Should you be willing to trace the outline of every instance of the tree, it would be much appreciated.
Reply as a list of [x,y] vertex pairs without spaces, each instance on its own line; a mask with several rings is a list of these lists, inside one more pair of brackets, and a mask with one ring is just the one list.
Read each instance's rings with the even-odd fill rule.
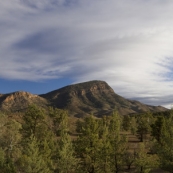
[[127,147],[127,139],[124,135],[120,135],[121,123],[121,117],[117,113],[113,113],[109,126],[109,139],[111,147],[110,161],[111,165],[111,171],[115,173],[117,173],[121,171],[123,167],[124,163],[124,155],[126,151]]
[[64,114],[61,114],[61,120],[59,126],[59,132],[60,138],[58,142],[58,146],[57,159],[57,172],[60,173],[70,173],[75,172],[77,163],[77,159],[75,157],[74,147],[70,136],[68,133],[68,117],[66,113],[66,111],[64,111]]
[[93,117],[94,116],[88,116],[90,117],[85,117],[83,122],[80,123],[80,125],[81,129],[77,129],[80,131],[80,135],[79,136],[75,142],[75,144],[77,156],[80,160],[80,165],[78,172],[85,173],[94,173],[99,172],[99,167],[100,165],[99,160],[101,148],[101,142],[99,134],[100,133],[99,120]]
[[110,158],[111,150],[111,146],[109,138],[109,131],[110,117],[108,116],[106,116],[102,118],[102,121],[100,121],[100,128],[101,126],[100,130],[101,130],[100,134],[101,140],[101,144],[99,156],[100,170],[98,171],[105,173],[110,173],[111,171],[111,156]]
[[130,118],[130,130],[133,135],[135,135],[137,132],[137,119],[133,116],[131,117]]
[[45,115],[42,109],[39,108],[35,105],[30,105],[26,112],[25,113],[23,117],[22,129],[21,132],[23,137],[26,138],[30,138],[32,136],[37,138],[42,137],[44,137],[44,135],[42,130],[44,125],[44,128],[46,123],[44,123],[45,117]]
[[21,165],[18,167],[18,171],[20,172],[27,173],[50,173],[52,172],[47,165],[47,158],[43,157],[43,156],[40,151],[40,143],[36,138],[35,136],[31,136],[28,140],[26,144],[23,149],[23,152],[18,164]]
[[78,122],[78,132],[80,132],[79,138],[77,139],[76,144],[76,151],[78,155],[78,156],[81,160],[80,165],[81,172],[92,173],[116,173],[120,172],[123,168],[124,164],[124,154],[126,150],[127,146],[127,142],[126,137],[120,134],[122,119],[117,113],[113,113],[113,115],[108,117],[104,117],[101,119],[97,119],[92,116],[88,117],[85,118],[84,121]]
[[1,141],[0,143],[2,147],[3,147],[6,152],[6,153],[8,156],[8,157],[16,159],[18,151],[19,144],[21,140],[21,136],[19,132],[21,128],[21,124],[16,121],[12,119],[8,119],[8,120],[4,126],[4,131],[1,137]]
[[8,172],[12,172],[10,173],[16,172],[15,169],[16,165],[15,164],[18,159],[20,156],[20,149],[19,145],[21,138],[19,131],[21,127],[20,123],[10,118],[6,115],[1,113],[0,116],[0,143],[1,155],[4,161],[2,162],[5,164],[1,164],[1,171],[5,173]]
[[126,131],[130,130],[131,124],[131,119],[129,115],[124,115],[123,117],[122,126],[125,131]]
[[150,127],[152,120],[152,115],[149,113],[148,113],[141,115],[137,116],[137,135],[140,140],[140,142],[143,142],[144,140],[145,137],[146,139],[146,135],[149,134],[150,130],[151,132],[151,125]]
[[2,148],[0,148],[0,169],[1,173],[17,173],[15,169],[14,164],[12,160],[13,159],[9,159],[11,158],[6,157],[6,155]]
[[126,165],[128,170],[130,170],[132,165],[134,164],[136,158],[136,154],[134,150],[134,152],[131,152],[127,150],[124,155],[124,162]]
[[4,155],[5,155],[3,150],[2,149],[1,147],[0,149],[0,167],[1,171],[3,167],[5,161],[3,160],[5,160]]
[[156,139],[158,143],[161,143],[161,136],[163,129],[165,125],[165,121],[163,116],[159,116],[158,118],[157,116],[157,120],[151,125],[151,135]]
[[157,164],[158,160],[156,155],[151,155],[147,154],[147,149],[146,151],[144,143],[140,143],[139,146],[139,147],[136,153],[136,158],[135,162],[136,170],[137,173],[149,173],[152,169],[153,167],[157,167],[158,163]]
[[49,115],[51,118],[53,122],[52,123],[52,131],[56,134],[54,135],[59,136],[60,134],[60,132],[62,128],[61,126],[63,125],[62,122],[64,121],[64,117],[66,120],[68,116],[68,111],[60,109],[55,108],[55,109],[51,107],[49,109]]
[[163,125],[161,131],[161,135],[159,137],[159,141],[161,142],[157,142],[156,146],[157,148],[157,153],[159,157],[160,161],[160,167],[164,170],[173,173],[173,113],[171,109],[170,115],[169,117],[165,117],[163,120]]
[[[28,170],[24,171],[37,170],[37,169],[41,172],[42,168],[43,169],[48,172],[50,172],[54,170],[53,159],[53,154],[55,153],[54,136],[54,135],[51,130],[47,124],[47,118],[43,110],[34,105],[31,105],[26,112],[23,117],[22,127],[21,131],[22,137],[22,157],[23,159],[19,161],[20,168],[23,169],[23,164],[24,166],[28,165]],[[42,164],[43,160],[43,158],[47,158],[44,161],[44,165]],[[41,162],[36,162],[37,158]],[[32,155],[34,156],[32,159]],[[34,164],[35,161],[35,166]]]

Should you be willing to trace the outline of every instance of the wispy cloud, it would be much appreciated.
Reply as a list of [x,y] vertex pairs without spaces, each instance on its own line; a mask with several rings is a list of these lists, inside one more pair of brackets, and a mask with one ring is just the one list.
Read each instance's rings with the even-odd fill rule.
[[142,1],[144,0],[123,0],[119,1],[111,0],[106,1],[104,0],[70,0],[8,0],[0,2],[0,62],[0,77],[7,79],[20,79],[33,81],[64,77],[69,77],[75,82],[79,82],[96,79],[105,80],[114,88],[115,92],[129,98],[136,98],[150,104],[158,104],[167,105],[173,101],[173,71],[172,66],[173,58],[173,24],[172,20],[173,10],[173,2],[169,0],[162,1],[158,0]]

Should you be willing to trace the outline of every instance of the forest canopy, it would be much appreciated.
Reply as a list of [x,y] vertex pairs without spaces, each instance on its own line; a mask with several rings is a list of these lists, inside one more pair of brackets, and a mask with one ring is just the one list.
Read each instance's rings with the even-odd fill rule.
[[87,116],[76,120],[72,123],[67,111],[50,107],[48,111],[45,110],[34,105],[31,105],[24,114],[14,115],[0,113],[0,169],[2,173],[88,173],[108,173],[131,172],[146,173],[156,169],[161,169],[172,173],[173,167],[173,137],[173,115],[172,111],[165,114],[144,113],[139,115],[121,116],[116,112],[109,116],[103,116],[100,118],[94,117],[93,115]]

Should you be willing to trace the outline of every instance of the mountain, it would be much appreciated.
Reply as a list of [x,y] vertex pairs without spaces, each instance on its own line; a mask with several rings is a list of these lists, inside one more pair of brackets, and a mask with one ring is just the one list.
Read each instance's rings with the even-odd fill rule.
[[106,82],[102,81],[98,81],[94,80],[96,81],[92,81],[71,85],[67,86],[60,89],[49,92],[45,94],[39,95],[35,95],[28,92],[23,91],[19,91],[11,93],[5,94],[0,94],[0,110],[3,111],[11,111],[9,112],[23,111],[31,104],[35,104],[44,108],[50,106],[62,109],[66,109],[69,111],[69,115],[79,117],[91,114],[98,116],[106,115],[111,114],[111,112],[116,110],[122,115],[132,114],[145,112],[149,111],[153,112],[157,112],[166,111],[167,109],[163,107],[159,106],[152,106],[143,104],[137,101],[129,100],[117,95],[114,91]]
[[106,82],[102,81],[88,81],[90,82],[86,82],[67,86],[60,89],[49,92],[50,93],[39,95],[43,98],[49,102],[51,106],[63,109],[67,109],[69,112],[69,114],[75,116],[80,117],[89,114],[93,114],[97,116],[100,116],[110,114],[112,111],[117,110],[120,114],[125,115],[129,114],[140,113],[149,111],[154,112],[166,111],[167,109],[163,107],[159,106],[152,106],[143,104],[137,101],[129,100],[122,97],[116,94],[114,91]]
[[7,94],[0,94],[0,110],[3,111],[8,111],[12,112],[25,110],[30,104],[35,104],[42,107],[46,107],[47,104],[48,106],[48,101],[45,99],[37,95],[34,95],[28,92],[20,91],[16,91],[18,92],[15,92]]

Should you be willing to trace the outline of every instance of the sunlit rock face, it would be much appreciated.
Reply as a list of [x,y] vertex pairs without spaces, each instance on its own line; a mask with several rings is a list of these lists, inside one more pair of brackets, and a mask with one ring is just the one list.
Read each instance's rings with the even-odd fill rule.
[[18,92],[8,93],[10,94],[5,94],[1,96],[0,97],[0,106],[1,110],[10,111],[21,111],[26,109],[29,105],[34,104],[38,105],[43,106],[47,104],[47,100],[43,99],[45,98],[40,97],[37,95],[32,94],[28,92],[22,91],[16,91]]

